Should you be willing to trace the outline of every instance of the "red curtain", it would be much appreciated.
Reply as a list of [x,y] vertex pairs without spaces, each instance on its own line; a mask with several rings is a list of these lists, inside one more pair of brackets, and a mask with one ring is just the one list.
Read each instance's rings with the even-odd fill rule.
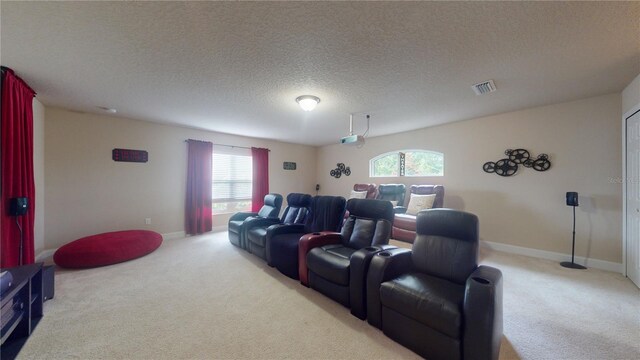
[[190,139],[188,141],[188,165],[187,182],[186,205],[186,233],[192,235],[204,233],[212,230],[212,166],[213,144],[210,142],[199,141]]
[[[22,264],[30,264],[34,262],[34,224],[35,190],[33,166],[33,115],[32,102],[35,92],[9,69],[3,67],[1,105],[1,161],[1,191],[0,221],[2,231],[0,235],[0,267],[5,268],[19,265],[20,232],[16,219],[23,231],[22,239],[23,247]],[[27,197],[29,202],[27,213],[23,216],[13,217],[8,214],[10,198]]]
[[269,192],[269,184],[268,161],[269,149],[251,147],[253,169],[252,190],[252,212],[258,212],[264,204],[264,198]]

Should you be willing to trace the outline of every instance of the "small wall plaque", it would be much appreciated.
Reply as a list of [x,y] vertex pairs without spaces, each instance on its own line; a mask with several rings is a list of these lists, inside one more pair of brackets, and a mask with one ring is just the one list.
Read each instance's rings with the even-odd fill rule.
[[148,152],[143,150],[121,149],[116,148],[112,150],[112,160],[120,162],[133,162],[146,163],[148,160]]
[[283,162],[283,169],[286,170],[296,170],[297,166],[295,162]]

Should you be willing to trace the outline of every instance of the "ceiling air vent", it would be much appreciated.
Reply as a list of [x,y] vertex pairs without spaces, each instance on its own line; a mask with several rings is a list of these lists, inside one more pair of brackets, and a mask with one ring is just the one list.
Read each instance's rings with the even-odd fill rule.
[[493,80],[489,80],[479,83],[475,84],[471,86],[474,91],[476,95],[481,95],[492,92],[496,91],[496,87],[494,82]]

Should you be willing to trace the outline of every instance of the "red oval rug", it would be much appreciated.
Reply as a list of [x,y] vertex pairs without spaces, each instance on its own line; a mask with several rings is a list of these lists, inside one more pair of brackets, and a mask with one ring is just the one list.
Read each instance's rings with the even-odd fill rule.
[[53,257],[54,262],[59,266],[67,268],[85,268],[109,265],[126,261],[147,255],[157,249],[162,243],[162,236],[158,233],[152,231],[142,230],[129,230],[104,233],[81,238],[71,242],[59,248],[55,253]]

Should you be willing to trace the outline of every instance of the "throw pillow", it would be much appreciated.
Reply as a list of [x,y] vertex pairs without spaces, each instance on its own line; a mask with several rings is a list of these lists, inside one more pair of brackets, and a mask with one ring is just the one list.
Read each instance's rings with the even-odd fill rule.
[[432,208],[435,200],[436,194],[424,195],[411,194],[410,200],[407,209],[406,214],[411,215],[416,215],[419,211]]
[[397,206],[398,205],[398,201],[390,201],[393,207]]
[[367,194],[367,191],[358,191],[352,190],[349,199],[354,199],[352,198],[359,199],[365,199]]

